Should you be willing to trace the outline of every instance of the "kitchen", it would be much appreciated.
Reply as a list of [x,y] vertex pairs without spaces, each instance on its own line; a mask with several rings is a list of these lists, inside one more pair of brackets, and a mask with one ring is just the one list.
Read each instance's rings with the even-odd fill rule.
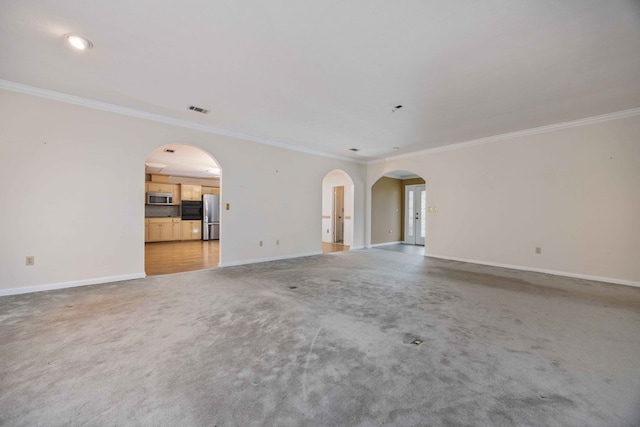
[[145,270],[147,275],[164,274],[217,267],[219,260],[220,210],[220,169],[212,158],[206,153],[194,147],[183,145],[168,145],[155,150],[145,161]]

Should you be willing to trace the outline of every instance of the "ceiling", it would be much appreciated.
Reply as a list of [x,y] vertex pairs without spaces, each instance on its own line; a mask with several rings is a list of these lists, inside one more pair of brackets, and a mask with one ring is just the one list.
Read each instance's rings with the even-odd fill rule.
[[[406,0],[401,2],[374,0],[272,0],[264,3],[235,0],[190,0],[160,3],[155,0],[88,2],[84,0],[3,0],[0,5],[0,79],[90,99],[244,135],[269,143],[284,144],[305,150],[365,160],[391,156],[640,107],[640,0],[566,0]],[[95,47],[87,52],[74,51],[64,40],[65,33],[79,33],[91,39]],[[211,111],[206,116],[186,109],[191,104]]]
[[145,173],[166,175],[182,177],[207,178],[219,178],[221,174],[218,164],[205,152],[195,147],[186,145],[176,144],[170,144],[158,148],[151,153],[145,161]]

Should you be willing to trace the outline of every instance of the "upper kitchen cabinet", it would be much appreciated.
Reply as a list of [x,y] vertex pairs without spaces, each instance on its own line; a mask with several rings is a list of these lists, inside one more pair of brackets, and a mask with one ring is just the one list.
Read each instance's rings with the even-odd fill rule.
[[202,193],[203,195],[207,194],[216,195],[220,195],[220,188],[218,187],[216,187],[202,186]]
[[184,200],[194,201],[198,201],[202,200],[202,185],[186,184],[180,184],[181,192],[181,199]]
[[173,184],[157,182],[146,182],[146,192],[154,192],[171,193],[173,197],[173,205],[180,205],[180,186],[177,184]]

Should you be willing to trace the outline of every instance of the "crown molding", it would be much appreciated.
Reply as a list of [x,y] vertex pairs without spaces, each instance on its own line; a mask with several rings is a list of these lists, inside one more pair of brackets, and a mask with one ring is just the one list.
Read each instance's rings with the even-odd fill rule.
[[632,117],[640,115],[640,107],[636,108],[630,109],[575,120],[548,125],[517,131],[451,144],[423,150],[415,151],[394,156],[371,160],[366,163],[373,164],[413,157],[420,155],[425,155],[448,151],[457,150],[474,146],[481,145],[513,138],[544,133],[552,131],[572,128],[602,122]]
[[256,136],[235,132],[220,128],[179,119],[103,102],[36,87],[0,79],[0,89],[11,91],[90,108],[161,123],[195,130],[217,135],[225,136],[294,151],[360,164],[366,164],[366,160],[355,159],[298,146]]
[[308,154],[360,164],[374,164],[448,151],[457,150],[523,136],[539,134],[557,130],[572,128],[601,122],[626,118],[640,115],[640,107],[616,112],[527,129],[426,149],[382,158],[369,160],[357,159],[298,146],[256,136],[244,134],[216,127],[188,121],[94,100],[0,79],[0,89],[16,92],[94,109],[110,112],[127,116],[200,131],[212,134],[230,137]]

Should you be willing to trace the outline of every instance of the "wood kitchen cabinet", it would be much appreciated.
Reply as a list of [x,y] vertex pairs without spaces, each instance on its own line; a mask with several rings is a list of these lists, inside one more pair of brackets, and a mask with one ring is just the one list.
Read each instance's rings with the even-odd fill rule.
[[198,201],[202,200],[202,185],[186,184],[180,184],[181,200]]
[[146,237],[145,241],[150,242],[166,241],[181,240],[182,234],[180,218],[145,218],[145,233]]
[[202,226],[201,221],[197,220],[182,220],[182,240],[200,240],[202,235]]
[[163,183],[157,182],[146,182],[146,192],[156,192],[171,193],[173,197],[173,205],[179,205],[181,196],[180,185],[176,184]]
[[218,187],[216,187],[202,186],[202,195],[208,194],[215,195],[219,195],[220,193],[220,188]]

